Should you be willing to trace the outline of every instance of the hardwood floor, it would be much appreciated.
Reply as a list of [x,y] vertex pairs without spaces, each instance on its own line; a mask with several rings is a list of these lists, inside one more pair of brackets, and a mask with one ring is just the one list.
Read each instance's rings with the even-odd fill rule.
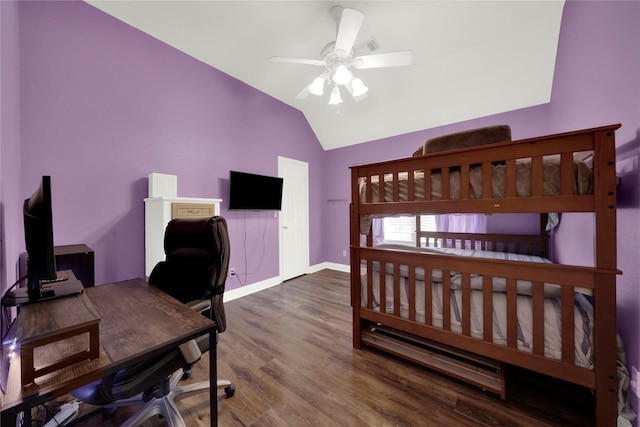
[[[232,380],[236,386],[236,395],[228,400],[219,392],[219,426],[511,426],[587,426],[592,424],[590,395],[587,390],[550,379],[515,370],[509,371],[506,400],[424,368],[372,349],[354,350],[352,344],[349,274],[324,270],[230,302],[225,305],[229,328],[220,337],[218,348],[218,371],[220,377]],[[179,406],[189,426],[209,426],[208,393],[181,400]],[[105,420],[98,414],[82,422],[81,426],[116,426],[132,411],[119,409],[113,418]],[[192,380],[207,378],[207,361],[203,360],[194,367]],[[155,418],[144,425],[164,425]]]

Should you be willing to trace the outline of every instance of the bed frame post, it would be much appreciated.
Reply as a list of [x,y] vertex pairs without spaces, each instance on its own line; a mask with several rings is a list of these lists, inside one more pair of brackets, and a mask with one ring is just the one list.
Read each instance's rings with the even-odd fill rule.
[[616,425],[617,409],[616,318],[610,314],[616,311],[616,281],[617,267],[616,244],[616,185],[615,162],[615,142],[614,129],[595,132],[594,139],[595,150],[594,163],[595,227],[595,263],[597,268],[611,271],[595,273],[594,306],[594,338],[595,344],[594,361],[596,366],[595,415],[597,426],[609,426]]
[[549,217],[548,213],[541,213],[540,216],[540,256],[545,258],[549,258],[549,233],[546,229],[548,221],[548,217]]
[[359,197],[358,174],[357,168],[353,167],[351,170],[351,187],[352,191],[350,207],[350,266],[351,292],[353,347],[357,349],[361,348],[361,330],[360,307],[361,304],[359,292],[360,286],[359,262],[360,228],[360,218],[358,206]]

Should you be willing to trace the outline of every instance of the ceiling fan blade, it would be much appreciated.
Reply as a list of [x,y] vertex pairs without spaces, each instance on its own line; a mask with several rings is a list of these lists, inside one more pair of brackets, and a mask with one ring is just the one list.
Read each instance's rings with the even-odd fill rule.
[[270,61],[274,62],[291,63],[310,65],[321,66],[325,66],[326,64],[323,60],[303,59],[295,58],[279,57],[275,56],[270,58]]
[[399,52],[394,52],[362,56],[354,58],[352,65],[354,68],[359,69],[378,68],[385,67],[406,66],[411,64],[413,59],[413,51],[397,51]]
[[309,86],[305,86],[294,98],[298,100],[302,100],[308,97],[310,93],[308,87]]
[[337,34],[335,45],[335,53],[341,57],[345,57],[350,54],[354,43],[364,19],[364,14],[361,12],[354,9],[345,8],[343,9]]

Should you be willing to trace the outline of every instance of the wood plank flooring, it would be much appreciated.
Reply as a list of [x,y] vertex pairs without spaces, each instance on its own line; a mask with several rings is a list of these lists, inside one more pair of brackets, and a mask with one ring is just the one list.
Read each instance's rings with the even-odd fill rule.
[[[294,279],[272,288],[226,303],[228,328],[220,337],[218,348],[218,377],[232,380],[236,386],[236,395],[228,400],[218,391],[219,426],[539,426],[592,426],[590,394],[587,390],[515,369],[508,372],[506,400],[424,368],[372,349],[352,349],[349,274],[327,270]],[[208,393],[183,399],[179,404],[188,426],[209,426]],[[82,426],[116,426],[134,411],[119,409],[113,417],[106,420],[99,414],[81,422]],[[192,380],[206,379],[208,361],[204,359],[194,367]],[[144,425],[165,425],[155,417]]]

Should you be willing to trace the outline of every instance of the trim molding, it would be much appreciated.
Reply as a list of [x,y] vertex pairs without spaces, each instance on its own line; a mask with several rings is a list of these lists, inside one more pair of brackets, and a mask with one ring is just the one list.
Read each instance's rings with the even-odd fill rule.
[[[224,295],[224,301],[227,302],[276,286],[282,283],[281,276],[276,277],[259,282],[226,291]],[[309,267],[308,272],[310,274],[326,269],[336,270],[343,272],[350,272],[350,265],[340,264],[336,263],[325,262]]]
[[309,273],[314,273],[320,271],[324,269],[329,269],[349,273],[350,271],[350,265],[341,264],[328,262],[324,262],[316,265],[309,268]]
[[282,283],[280,276],[279,276],[259,282],[248,285],[243,286],[225,292],[224,297],[224,301],[227,302],[249,295],[253,293],[261,291],[280,284]]

